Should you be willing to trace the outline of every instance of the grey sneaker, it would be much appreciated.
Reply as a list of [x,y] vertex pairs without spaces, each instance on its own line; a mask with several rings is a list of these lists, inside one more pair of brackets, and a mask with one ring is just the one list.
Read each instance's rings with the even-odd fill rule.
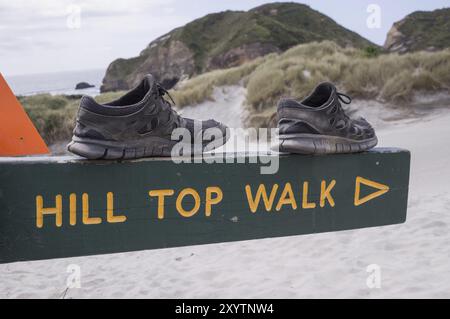
[[[73,135],[72,141],[68,146],[68,150],[73,153],[89,159],[133,159],[145,157],[162,157],[171,156],[172,148],[181,141],[189,151],[178,155],[186,155],[203,152],[207,146],[213,145],[217,147],[224,144],[228,138],[228,128],[224,125],[213,120],[203,121],[198,121],[181,117],[172,109],[172,105],[162,97],[169,93],[157,83],[151,75],[147,75],[138,86],[116,101],[102,105],[97,103],[93,98],[86,96],[82,98]],[[179,136],[173,141],[172,132],[176,129],[182,129],[189,134],[185,135],[183,140]],[[209,134],[202,134],[208,129],[212,129],[213,133]]]
[[342,108],[341,102],[347,104],[351,104],[351,97],[338,92],[333,84],[325,82],[318,85],[311,95],[300,102],[290,99],[281,99],[278,105],[279,151],[303,154],[321,154],[362,152],[377,146],[378,140],[372,127],[364,118],[352,119],[347,116]]

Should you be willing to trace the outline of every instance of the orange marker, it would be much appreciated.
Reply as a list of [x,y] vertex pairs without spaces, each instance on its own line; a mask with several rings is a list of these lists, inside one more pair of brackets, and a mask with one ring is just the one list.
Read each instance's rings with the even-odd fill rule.
[[48,154],[49,151],[47,146],[28,116],[3,77],[0,72],[0,156],[20,156],[29,155]]

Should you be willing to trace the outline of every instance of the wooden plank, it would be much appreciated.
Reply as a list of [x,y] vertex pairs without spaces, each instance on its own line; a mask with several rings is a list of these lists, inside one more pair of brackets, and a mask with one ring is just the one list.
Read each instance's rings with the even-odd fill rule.
[[[249,163],[256,155],[236,155],[247,164],[204,164],[175,164],[169,159],[154,159],[118,162],[94,162],[71,158],[0,159],[0,263],[122,252],[306,234],[397,224],[406,221],[410,158],[409,151],[394,149],[377,149],[371,152],[350,155],[310,156],[284,155],[279,158],[279,171],[273,175],[260,175],[261,163]],[[262,199],[258,205],[255,193],[265,187],[268,196],[266,208]],[[273,203],[270,197],[273,190]]]

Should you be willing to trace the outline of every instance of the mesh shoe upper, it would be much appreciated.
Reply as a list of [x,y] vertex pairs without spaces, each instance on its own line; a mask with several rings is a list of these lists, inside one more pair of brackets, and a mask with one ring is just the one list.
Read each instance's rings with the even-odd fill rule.
[[99,104],[92,98],[87,96],[82,98],[77,118],[77,124],[73,134],[80,137],[117,141],[130,140],[135,140],[145,136],[153,135],[171,140],[172,131],[176,128],[186,128],[191,132],[191,136],[199,132],[194,132],[194,128],[200,128],[202,131],[209,128],[215,127],[221,130],[225,134],[227,128],[223,125],[213,120],[203,121],[198,121],[181,117],[172,107],[170,103],[163,98],[168,92],[158,84],[151,75],[147,75],[138,86],[117,100],[106,104]]
[[311,95],[300,102],[293,99],[283,99],[279,101],[277,114],[278,118],[279,134],[317,134],[343,137],[356,140],[365,140],[375,137],[375,132],[371,125],[363,118],[353,119],[347,116],[340,103],[351,104],[351,98],[344,94],[338,93],[334,85],[327,82],[325,82],[318,85]]

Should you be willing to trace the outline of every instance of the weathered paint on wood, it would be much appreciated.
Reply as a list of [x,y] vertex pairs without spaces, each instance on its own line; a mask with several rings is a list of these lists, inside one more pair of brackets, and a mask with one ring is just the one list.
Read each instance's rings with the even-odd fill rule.
[[[0,263],[79,256],[255,239],[345,230],[402,223],[406,218],[410,162],[410,152],[394,149],[379,149],[367,153],[348,155],[314,156],[285,155],[280,157],[279,173],[272,175],[260,175],[261,164],[249,164],[249,154],[245,164],[174,164],[171,160],[156,159],[122,162],[93,162],[76,159],[45,158],[17,159],[0,159]],[[262,196],[258,205],[257,190],[263,191],[265,187],[267,197]]]

